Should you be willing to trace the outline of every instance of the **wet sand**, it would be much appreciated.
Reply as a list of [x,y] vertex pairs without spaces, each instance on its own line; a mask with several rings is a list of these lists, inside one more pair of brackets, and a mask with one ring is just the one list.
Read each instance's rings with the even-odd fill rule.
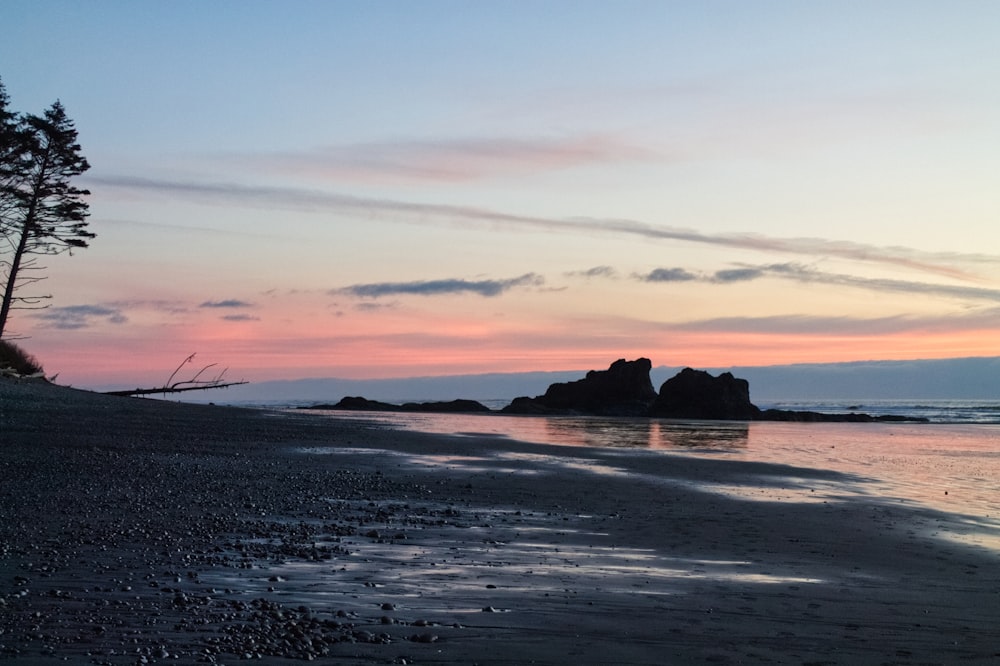
[[1000,554],[951,538],[981,528],[961,517],[862,493],[867,481],[832,472],[769,464],[695,458],[638,450],[549,447],[496,439],[393,432],[315,416],[107,397],[30,382],[0,381],[0,661],[21,664],[233,663],[247,658],[278,664],[310,659],[340,664],[982,664],[1000,662]]

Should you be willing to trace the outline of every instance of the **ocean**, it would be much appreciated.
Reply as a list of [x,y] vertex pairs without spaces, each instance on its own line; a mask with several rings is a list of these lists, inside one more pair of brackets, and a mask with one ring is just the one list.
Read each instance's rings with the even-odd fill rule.
[[925,418],[934,423],[1000,424],[1000,398],[989,400],[876,400],[863,401],[835,400],[822,402],[780,401],[759,405],[762,409],[773,408],[792,410],[808,410],[829,413],[860,412],[876,415],[895,414],[913,417]]

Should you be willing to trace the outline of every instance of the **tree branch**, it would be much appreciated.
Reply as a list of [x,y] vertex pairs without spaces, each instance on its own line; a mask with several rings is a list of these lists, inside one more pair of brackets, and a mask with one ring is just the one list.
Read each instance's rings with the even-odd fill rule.
[[173,371],[164,385],[160,387],[144,388],[138,388],[131,390],[110,391],[105,393],[109,395],[128,396],[133,396],[176,393],[189,391],[222,388],[250,383],[245,380],[230,382],[224,382],[224,376],[228,369],[224,369],[212,379],[199,379],[205,372],[218,364],[214,363],[204,366],[189,379],[174,381],[175,378],[185,365],[192,362],[196,354],[191,354]]
[[225,388],[236,385],[249,384],[248,380],[207,385],[190,386],[147,388],[138,388],[131,390],[112,391],[104,392],[105,395],[126,396],[134,396],[176,393],[198,390],[203,390],[219,388]]

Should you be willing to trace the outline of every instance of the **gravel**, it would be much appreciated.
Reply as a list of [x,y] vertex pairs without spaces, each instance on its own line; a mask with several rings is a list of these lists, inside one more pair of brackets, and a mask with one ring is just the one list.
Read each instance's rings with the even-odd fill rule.
[[[364,426],[281,413],[105,396],[53,386],[42,381],[0,379],[0,661],[78,660],[94,664],[214,663],[233,658],[310,660],[332,655],[353,656],[357,645],[377,646],[403,642],[430,643],[438,639],[433,633],[398,631],[405,618],[384,623],[382,607],[373,603],[370,617],[324,605],[320,610],[278,601],[282,576],[266,574],[272,567],[297,562],[331,562],[350,553],[343,540],[357,537],[366,524],[385,519],[386,508],[375,500],[426,497],[428,490],[414,481],[389,481],[380,469],[343,469],[290,453],[292,445],[361,441],[367,434]],[[252,572],[269,582],[265,591],[245,585],[216,590],[201,581],[206,572]],[[387,653],[382,663],[406,663],[406,658]]]

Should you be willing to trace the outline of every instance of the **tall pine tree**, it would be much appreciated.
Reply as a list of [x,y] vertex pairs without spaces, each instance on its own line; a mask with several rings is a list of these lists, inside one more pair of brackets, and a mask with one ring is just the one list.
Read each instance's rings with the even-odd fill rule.
[[[16,114],[8,108],[9,99],[2,81],[0,79],[0,238],[7,238],[7,227],[8,219],[14,207],[14,192],[18,179],[18,175],[21,170],[21,161],[19,152],[16,147],[20,144],[19,124]],[[4,243],[0,243],[0,258],[12,248],[7,247]]]
[[7,115],[4,131],[3,163],[0,184],[3,188],[0,212],[0,230],[6,243],[7,258],[3,259],[6,281],[0,306],[0,338],[2,338],[9,314],[15,302],[33,304],[43,297],[15,296],[18,289],[42,279],[29,272],[41,270],[34,255],[51,255],[86,247],[95,234],[87,230],[88,205],[83,198],[90,192],[71,186],[71,180],[90,168],[77,141],[78,132],[58,100],[42,116],[26,115],[15,121],[6,109],[6,93],[0,88],[3,100],[0,106]]

